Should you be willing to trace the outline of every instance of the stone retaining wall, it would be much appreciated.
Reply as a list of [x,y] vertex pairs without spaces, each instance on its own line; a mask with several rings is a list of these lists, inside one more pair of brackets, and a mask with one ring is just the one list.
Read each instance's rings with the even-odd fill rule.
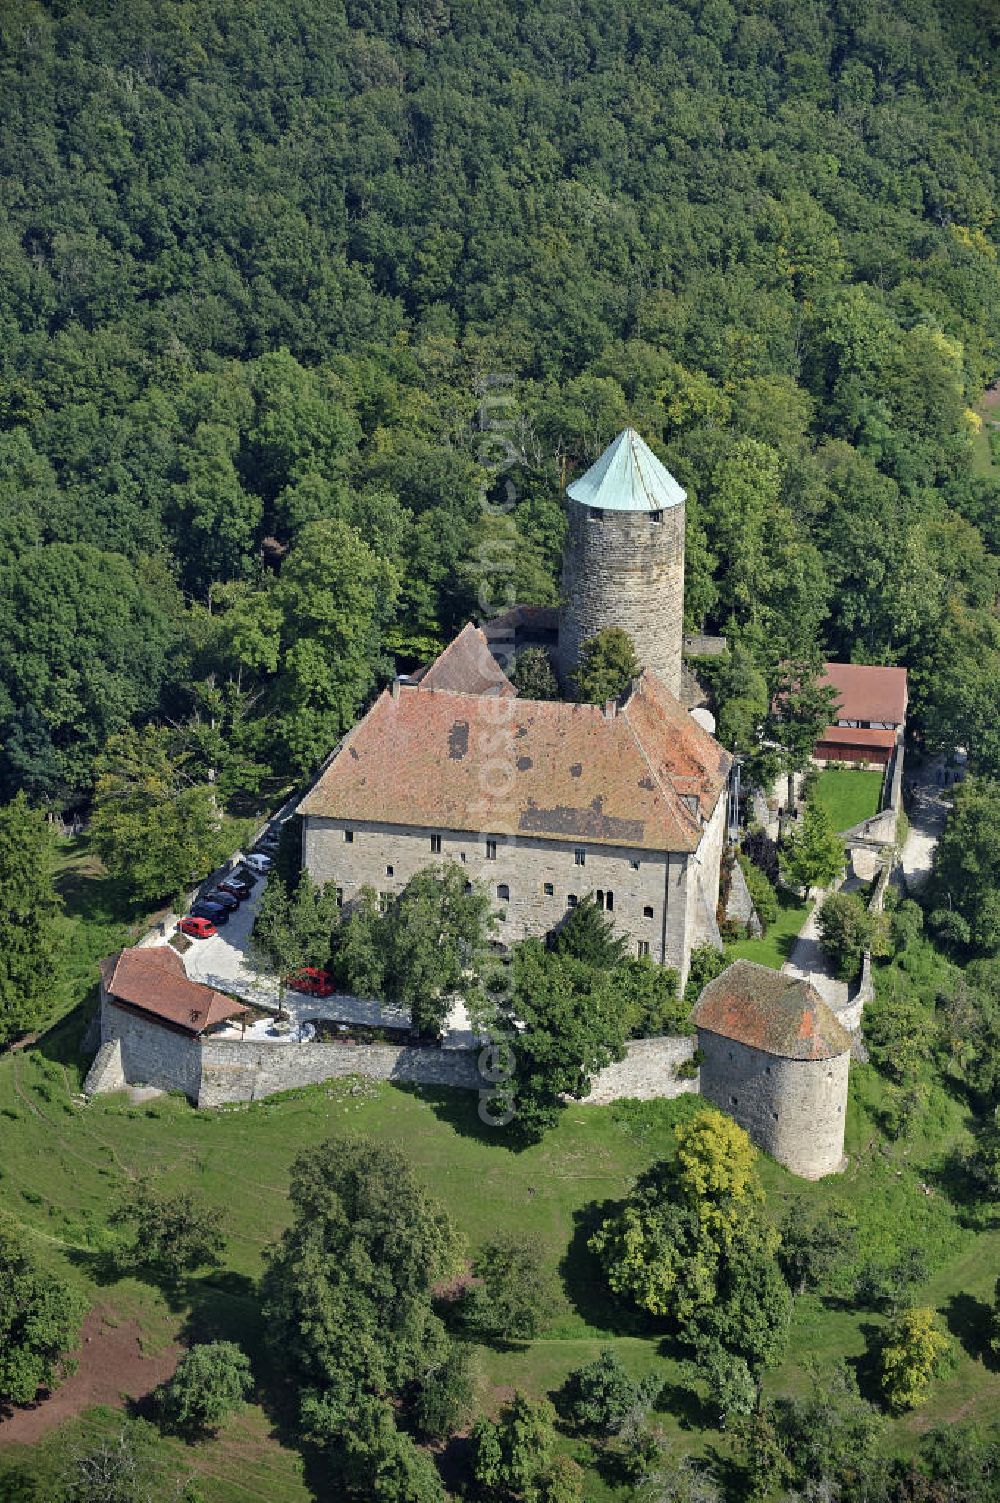
[[290,1089],[357,1074],[370,1079],[448,1086],[478,1091],[485,1086],[477,1068],[478,1051],[449,1050],[381,1044],[321,1043],[286,1044],[208,1039],[201,1044],[201,1077],[197,1100],[198,1107],[215,1107],[236,1102],[256,1100]]
[[699,1082],[697,1072],[692,1079],[678,1076],[679,1067],[693,1058],[697,1044],[697,1039],[693,1036],[669,1036],[629,1041],[624,1061],[611,1064],[593,1078],[590,1096],[583,1098],[583,1104],[603,1105],[617,1100],[631,1098],[644,1100],[675,1097],[681,1094],[699,1092]]
[[[491,1088],[478,1071],[479,1050],[382,1044],[261,1042],[227,1038],[195,1039],[105,1002],[101,1016],[101,1047],[85,1082],[84,1091],[90,1096],[134,1085],[150,1085],[169,1090],[182,1090],[195,1105],[206,1108],[259,1099],[295,1088],[356,1074],[371,1079],[444,1086],[477,1091]],[[678,1077],[677,1068],[695,1054],[694,1036],[671,1036],[629,1042],[625,1059],[597,1074],[587,1102],[602,1104],[626,1097],[645,1099],[666,1098],[698,1090],[698,1080]]]

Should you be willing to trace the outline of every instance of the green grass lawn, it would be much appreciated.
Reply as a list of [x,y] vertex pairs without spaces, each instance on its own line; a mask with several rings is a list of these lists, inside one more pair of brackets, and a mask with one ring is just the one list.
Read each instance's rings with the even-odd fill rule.
[[[676,1122],[700,1107],[699,1099],[568,1108],[543,1142],[520,1151],[477,1120],[474,1098],[466,1093],[341,1081],[222,1111],[200,1112],[173,1095],[133,1107],[124,1094],[83,1104],[77,1094],[86,1065],[77,1051],[90,1006],[86,1001],[35,1045],[0,1059],[0,1212],[17,1224],[38,1256],[114,1319],[138,1321],[145,1350],[177,1340],[234,1339],[247,1349],[266,1394],[271,1379],[255,1290],[264,1250],[286,1223],[289,1167],[297,1154],[353,1133],[399,1145],[463,1229],[472,1251],[499,1227],[514,1227],[536,1239],[562,1284],[560,1305],[542,1339],[510,1351],[477,1348],[480,1405],[493,1410],[514,1384],[536,1395],[555,1392],[571,1370],[611,1345],[635,1374],[654,1370],[666,1383],[659,1421],[668,1440],[686,1451],[727,1454],[730,1443],[686,1381],[677,1353],[653,1325],[616,1306],[604,1293],[585,1242],[601,1205],[621,1199],[641,1169],[671,1150]],[[890,1144],[879,1128],[884,1083],[872,1067],[855,1066],[848,1115],[846,1173],[815,1184],[796,1179],[766,1158],[759,1161],[770,1212],[778,1221],[798,1204],[832,1203],[849,1209],[859,1223],[860,1256],[889,1260],[914,1241],[927,1250],[933,1272],[917,1297],[934,1303],[967,1346],[926,1407],[892,1425],[893,1444],[905,1455],[928,1423],[991,1418],[1000,1403],[1000,1376],[971,1354],[1000,1259],[1000,1229],[970,1231],[945,1192],[942,1168],[948,1151],[969,1138],[964,1106],[937,1084],[915,1138]],[[167,1187],[190,1187],[224,1211],[228,1240],[222,1268],[188,1281],[174,1298],[136,1278],[106,1280],[101,1261],[112,1200],[139,1174],[153,1174]],[[172,1496],[174,1481],[193,1475],[207,1503],[306,1503],[324,1488],[271,1403],[255,1404],[226,1423],[216,1439],[191,1446],[154,1435],[153,1469],[163,1472],[162,1496]],[[787,1360],[768,1380],[773,1392],[801,1392],[814,1381],[807,1364],[842,1357],[861,1363],[878,1315],[812,1296],[796,1301]],[[85,1437],[114,1431],[121,1419],[113,1410],[90,1410],[26,1450],[0,1442],[0,1497],[49,1497],[69,1453]],[[129,928],[129,917],[97,871],[84,881],[78,852],[68,852],[64,880],[73,892],[69,918],[81,949],[75,984],[85,998],[91,973],[83,959]],[[788,901],[766,941],[730,948],[778,963],[782,938],[796,933],[807,910]],[[587,1503],[624,1503],[625,1493],[589,1465]],[[566,1436],[565,1448],[585,1463],[592,1460],[587,1444]],[[16,1490],[19,1475],[38,1485],[34,1495]]]
[[784,892],[778,892],[779,906],[778,917],[769,927],[763,939],[745,939],[725,944],[726,957],[731,959],[746,958],[780,971],[788,957],[795,940],[804,924],[812,905],[801,901]]
[[813,797],[828,812],[836,832],[847,830],[878,813],[884,774],[877,771],[827,768],[821,771],[814,786]]

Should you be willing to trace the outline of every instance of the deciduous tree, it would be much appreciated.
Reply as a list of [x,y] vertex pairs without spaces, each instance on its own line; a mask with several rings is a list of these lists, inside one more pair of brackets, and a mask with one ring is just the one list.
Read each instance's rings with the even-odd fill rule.
[[95,846],[110,873],[123,883],[135,898],[150,903],[166,899],[181,899],[187,889],[210,872],[226,854],[222,815],[213,790],[190,754],[176,747],[176,737],[170,729],[150,725],[138,730],[130,729],[112,738],[95,762],[96,781],[90,826]]
[[77,1342],[83,1310],[80,1299],[63,1282],[38,1268],[11,1229],[0,1223],[0,1407],[33,1403],[40,1389],[53,1390],[75,1367],[69,1356]]
[[575,676],[576,696],[581,703],[601,704],[624,695],[641,670],[632,641],[627,632],[617,627],[608,627],[581,645]]
[[880,1370],[882,1390],[889,1407],[897,1413],[915,1407],[926,1399],[931,1382],[941,1371],[952,1350],[951,1339],[941,1330],[934,1311],[925,1307],[910,1309],[898,1317],[888,1329],[880,1353]]
[[161,1411],[170,1427],[191,1435],[202,1435],[214,1432],[228,1415],[242,1407],[253,1386],[249,1360],[239,1346],[228,1340],[195,1345],[182,1356],[174,1373],[162,1388]]
[[54,888],[54,850],[51,830],[41,812],[31,809],[22,792],[0,810],[0,1045],[46,1022],[56,1006],[63,973],[64,950],[60,927],[60,904]]

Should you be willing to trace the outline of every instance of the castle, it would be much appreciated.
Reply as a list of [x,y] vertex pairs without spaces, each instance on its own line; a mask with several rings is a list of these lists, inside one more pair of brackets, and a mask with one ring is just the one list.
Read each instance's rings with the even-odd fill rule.
[[[319,883],[333,883],[347,905],[368,885],[389,901],[422,866],[452,860],[487,887],[501,921],[501,943],[551,932],[585,893],[592,893],[635,953],[674,967],[685,982],[692,947],[720,943],[716,917],[731,757],[680,703],[683,603],[685,493],[635,432],[627,428],[568,491],[569,524],[553,658],[564,683],[574,672],[582,643],[610,625],[628,631],[643,671],[623,700],[602,706],[519,699],[498,658],[510,662],[519,644],[502,651],[502,628],[495,621],[489,637],[469,624],[423,675],[397,680],[339,745],[299,807],[303,825],[303,865]],[[535,612],[535,624],[551,634],[551,613]]]
[[[591,892],[636,954],[675,967],[684,985],[693,946],[720,943],[716,915],[731,758],[681,703],[684,493],[635,432],[627,429],[568,491],[569,522],[560,609],[518,606],[481,630],[469,624],[426,671],[394,682],[334,751],[301,804],[304,865],[319,883],[333,882],[347,905],[368,885],[387,899],[426,865],[451,859],[488,887],[505,943],[554,930],[583,895]],[[664,1097],[697,1090],[746,1128],[756,1143],[797,1174],[816,1179],[842,1166],[851,1039],[809,983],[741,959],[705,987],[693,1016],[697,1035],[632,1040],[625,1060],[609,1066],[593,1082],[591,1101]],[[234,1024],[247,1011],[230,997],[188,979],[181,958],[169,945],[122,952],[102,965],[100,1046],[84,1088],[91,1094],[140,1083],[181,1090],[201,1106],[218,1106],[352,1073],[482,1091],[477,1048],[467,1041],[443,1050],[416,1045],[247,1042]],[[503,668],[528,644],[547,647],[564,682],[572,676],[582,643],[609,625],[628,630],[643,668],[626,695],[603,706],[519,699]]]

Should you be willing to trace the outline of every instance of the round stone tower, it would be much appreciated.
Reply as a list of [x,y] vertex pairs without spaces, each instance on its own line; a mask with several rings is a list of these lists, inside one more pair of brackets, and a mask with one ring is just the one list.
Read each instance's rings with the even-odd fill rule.
[[685,492],[631,427],[623,431],[584,475],[567,487],[568,532],[563,560],[557,669],[564,682],[572,679],[582,643],[608,627],[621,627],[631,636],[640,665],[653,671],[676,697],[680,694],[684,579]]

